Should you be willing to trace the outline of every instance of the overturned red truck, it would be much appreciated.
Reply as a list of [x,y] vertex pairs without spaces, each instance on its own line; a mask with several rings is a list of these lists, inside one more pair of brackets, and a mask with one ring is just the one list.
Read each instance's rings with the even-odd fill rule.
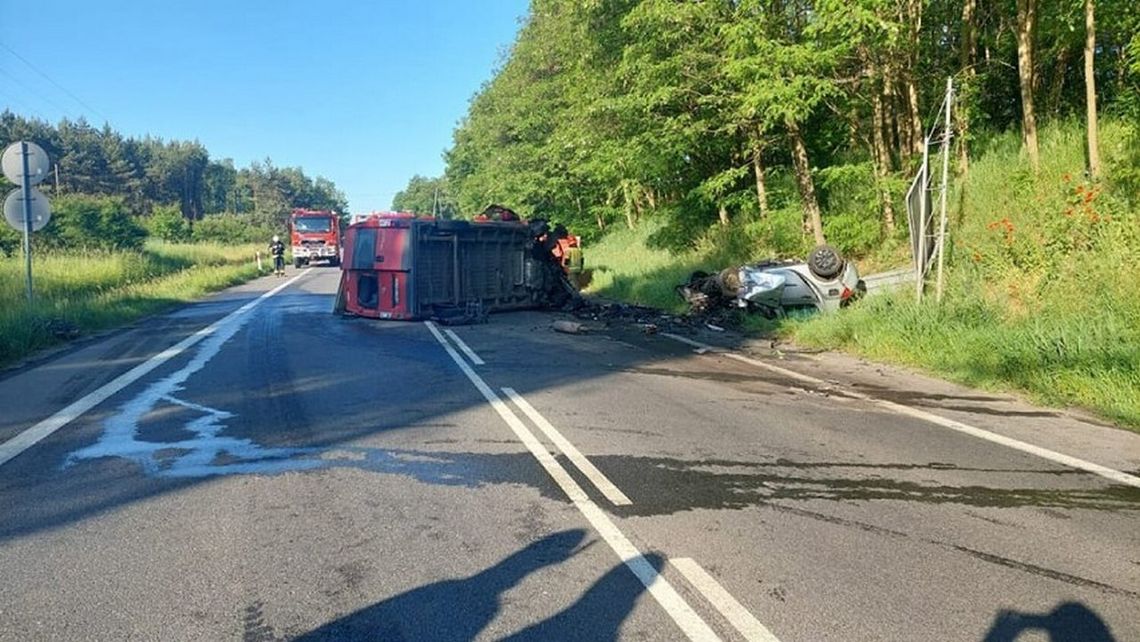
[[564,307],[579,300],[577,289],[570,283],[564,266],[568,235],[561,226],[553,229],[541,218],[525,222],[510,213],[493,212],[495,219],[484,217],[477,221],[445,220],[402,213],[378,213],[346,228],[341,279],[336,301],[336,313],[382,319],[435,319],[447,322],[469,322],[481,319],[490,312],[545,307]]

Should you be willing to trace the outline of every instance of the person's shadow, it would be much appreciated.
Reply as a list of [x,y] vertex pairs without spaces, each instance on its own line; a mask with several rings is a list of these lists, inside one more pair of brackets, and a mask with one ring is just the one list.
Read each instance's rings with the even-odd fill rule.
[[1073,602],[1067,602],[1060,605],[1051,612],[1046,614],[1023,613],[1004,610],[999,613],[986,636],[983,642],[1014,642],[1023,633],[1029,631],[1042,631],[1048,633],[1050,642],[1116,642],[1107,625],[1095,612],[1082,604]]
[[[504,639],[503,642],[544,642],[556,640],[588,640],[592,642],[617,641],[621,625],[632,610],[638,597],[645,591],[645,587],[624,563],[619,563],[591,586],[575,603],[551,617],[530,626]],[[644,555],[645,560],[659,573],[664,564],[664,558],[656,554]]]
[[295,639],[307,642],[322,640],[381,640],[385,642],[405,642],[471,640],[499,613],[502,594],[517,584],[528,575],[543,567],[561,563],[574,555],[586,535],[582,529],[559,532],[544,538],[511,555],[495,565],[470,577],[436,582],[406,592],[339,618]]

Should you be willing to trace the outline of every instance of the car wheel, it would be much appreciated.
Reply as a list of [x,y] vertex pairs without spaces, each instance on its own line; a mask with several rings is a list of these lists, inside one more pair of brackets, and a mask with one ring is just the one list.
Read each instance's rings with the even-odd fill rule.
[[827,280],[833,279],[841,273],[845,265],[844,261],[837,251],[829,245],[822,245],[816,247],[810,254],[807,262],[809,269],[813,275],[820,279]]

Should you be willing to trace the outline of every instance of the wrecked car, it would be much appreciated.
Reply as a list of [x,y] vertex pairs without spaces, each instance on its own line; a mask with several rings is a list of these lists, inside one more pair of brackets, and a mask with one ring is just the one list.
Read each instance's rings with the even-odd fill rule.
[[866,289],[853,262],[846,260],[831,246],[822,245],[815,248],[805,261],[783,260],[768,260],[725,269],[712,274],[701,271],[693,272],[687,282],[676,287],[677,293],[690,304],[692,313],[703,313],[718,307],[735,307],[758,313],[770,319],[780,317],[797,310],[835,311],[859,297]]

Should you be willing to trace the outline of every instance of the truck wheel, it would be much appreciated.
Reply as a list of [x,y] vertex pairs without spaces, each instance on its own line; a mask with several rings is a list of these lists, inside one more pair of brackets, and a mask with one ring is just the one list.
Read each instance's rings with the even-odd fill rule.
[[331,258],[330,258],[328,262],[330,267],[338,267],[340,263],[340,262],[339,258],[335,257]]
[[814,248],[808,258],[807,263],[810,271],[817,277],[824,280],[829,280],[834,278],[840,274],[845,266],[844,261],[837,251],[829,245],[821,245]]
[[302,259],[298,258],[295,258],[293,262],[296,269],[300,269],[302,266]]

